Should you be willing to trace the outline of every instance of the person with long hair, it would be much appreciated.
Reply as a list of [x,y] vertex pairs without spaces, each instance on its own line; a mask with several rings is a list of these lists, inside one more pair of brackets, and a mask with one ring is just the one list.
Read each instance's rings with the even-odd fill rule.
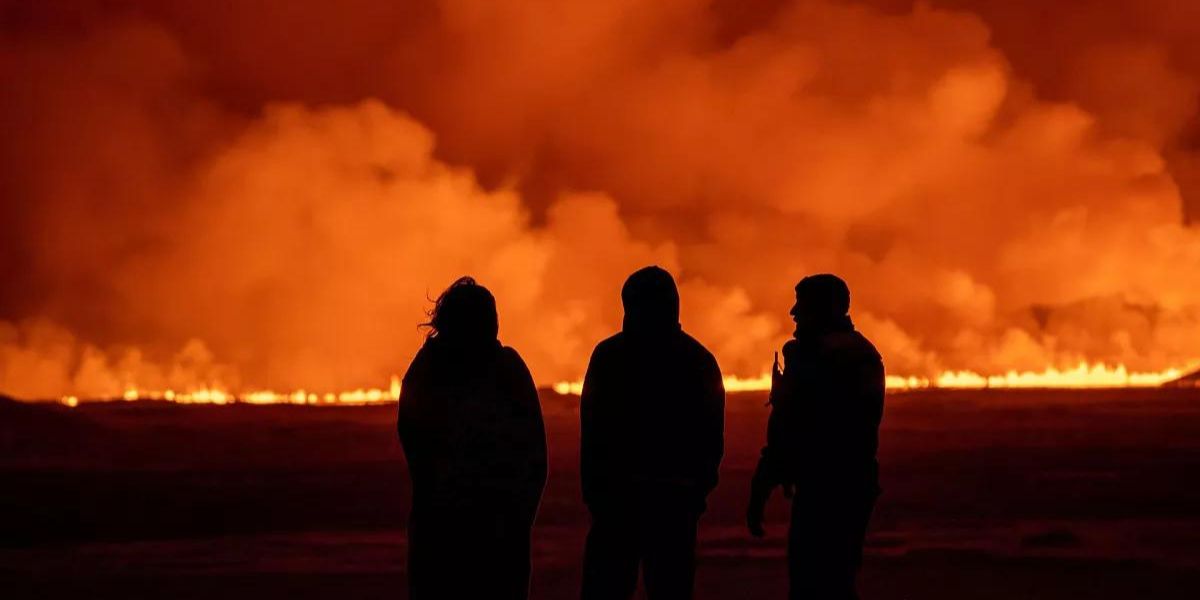
[[494,296],[469,276],[458,279],[437,298],[428,323],[429,335],[403,377],[396,424],[412,482],[412,503],[408,529],[408,580],[411,599],[451,598],[526,599],[529,591],[531,530],[547,477],[546,439],[539,398],[531,374],[518,353],[498,340],[498,316]]

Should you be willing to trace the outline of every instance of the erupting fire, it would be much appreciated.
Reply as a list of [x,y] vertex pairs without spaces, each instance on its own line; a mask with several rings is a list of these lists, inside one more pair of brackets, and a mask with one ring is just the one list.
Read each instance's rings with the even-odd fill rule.
[[[399,377],[392,375],[388,389],[372,388],[320,394],[303,390],[284,392],[265,390],[258,390],[241,393],[230,392],[218,387],[177,392],[173,390],[155,391],[145,391],[134,388],[127,389],[121,398],[125,401],[162,401],[183,404],[212,404],[221,405],[237,403],[258,404],[329,405],[349,406],[393,402],[399,398],[401,382]],[[70,407],[76,407],[81,402],[78,396],[63,396],[61,403]]]
[[[1180,378],[1193,369],[1172,368],[1157,372],[1132,372],[1122,365],[1114,367],[1083,362],[1074,368],[1061,370],[1052,367],[1040,372],[1023,372],[1011,371],[1002,375],[985,376],[967,371],[947,371],[935,378],[889,375],[885,381],[889,391],[901,391],[942,388],[947,389],[1021,388],[1028,389],[1157,387]],[[227,404],[360,405],[394,402],[399,398],[401,384],[399,376],[392,376],[388,389],[373,388],[321,394],[302,390],[283,392],[264,390],[236,393],[217,388],[199,389],[182,392],[170,390],[148,392],[129,387],[121,398],[125,401],[162,401],[183,404]],[[727,392],[765,391],[770,389],[771,381],[769,373],[750,378],[724,376],[724,385]],[[551,387],[559,395],[581,395],[583,382],[559,381]],[[63,396],[60,403],[75,408],[82,401],[76,396]]]
[[265,0],[204,11],[197,2],[124,0],[72,11],[52,2],[9,2],[0,47],[0,75],[18,91],[0,97],[0,393],[26,399],[128,398],[187,403],[364,403],[389,401],[394,390],[378,386],[424,343],[418,328],[437,292],[462,275],[472,275],[498,298],[502,341],[519,351],[540,384],[573,394],[593,343],[621,327],[621,282],[637,268],[656,263],[677,275],[685,329],[714,352],[733,391],[766,389],[760,354],[794,327],[787,315],[792,287],[806,274],[836,272],[853,290],[851,315],[894,373],[889,388],[1157,386],[1200,355],[1200,51],[1200,22],[1182,2],[849,2],[825,0],[550,3],[554,10],[530,9],[527,0],[463,0],[410,11],[404,2],[332,3]]
[[[1062,370],[1051,367],[1041,372],[1023,372],[1011,371],[1002,375],[986,376],[967,371],[947,371],[933,379],[925,377],[888,375],[886,379],[887,389],[893,391],[914,390],[936,388],[959,389],[1010,388],[1036,389],[1041,388],[1100,388],[1155,387],[1178,379],[1191,370],[1172,368],[1157,372],[1131,372],[1123,365],[1112,367],[1102,364],[1090,364],[1083,362],[1074,368]],[[770,389],[771,379],[769,373],[753,378],[744,378],[733,376],[723,377],[726,392],[765,391]],[[582,389],[582,382],[557,382],[553,387],[557,393],[579,395]]]
[[1157,387],[1181,377],[1189,370],[1172,368],[1157,372],[1130,372],[1123,364],[1112,367],[1102,364],[1090,364],[1082,362],[1074,368],[1061,370],[1052,367],[1040,372],[1024,372],[1010,371],[1002,375],[985,376],[967,371],[945,371],[932,381],[924,378],[889,376],[887,383],[889,389],[954,388],[959,389],[1004,388],[1096,388]]

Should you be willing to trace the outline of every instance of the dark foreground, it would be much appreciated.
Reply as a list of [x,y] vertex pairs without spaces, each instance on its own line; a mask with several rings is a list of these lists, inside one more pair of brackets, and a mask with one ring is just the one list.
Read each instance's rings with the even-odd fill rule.
[[[393,431],[394,406],[353,408],[305,407],[190,407],[142,403],[91,405],[71,410],[0,403],[0,598],[333,598],[342,599],[404,598],[406,475]],[[1200,390],[1078,392],[927,392],[890,396],[882,437],[883,495],[873,525],[861,588],[865,599],[1171,599],[1200,597]],[[697,598],[783,598],[786,587],[782,542],[784,505],[775,500],[766,541],[748,540],[741,526],[746,490],[766,414],[761,394],[731,396],[723,477],[702,525]],[[586,515],[580,506],[575,467],[578,442],[574,398],[544,394],[553,469],[535,534],[533,598],[575,598]]]

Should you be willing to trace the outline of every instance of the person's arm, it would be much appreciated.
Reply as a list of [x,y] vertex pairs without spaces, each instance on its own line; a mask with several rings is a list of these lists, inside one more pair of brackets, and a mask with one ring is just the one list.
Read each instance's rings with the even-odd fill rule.
[[580,400],[580,467],[581,487],[584,503],[590,507],[597,499],[597,491],[599,475],[599,453],[596,422],[596,406],[598,399],[604,392],[603,375],[599,347],[592,354],[584,379]]
[[429,433],[429,424],[425,414],[424,399],[425,392],[423,371],[426,367],[426,357],[422,349],[413,360],[402,381],[397,410],[397,432],[408,466],[410,476],[414,481],[423,470],[428,453],[426,439]]
[[771,412],[768,419],[767,438],[762,454],[775,471],[779,472],[781,476],[791,458],[790,450],[794,445],[796,412],[801,408],[797,397],[801,394],[802,355],[800,341],[790,340],[783,346],[784,370],[778,377],[773,377]]
[[877,356],[863,361],[863,364],[859,367],[858,380],[854,404],[856,409],[855,420],[855,440],[859,445],[859,452],[863,459],[874,460],[878,450],[878,430],[882,420],[886,388],[884,367],[881,359]]
[[[747,527],[751,535],[755,537],[761,537],[766,534],[763,525],[765,509],[770,496],[775,487],[780,484],[780,478],[772,447],[769,441],[771,437],[768,433],[768,444],[764,447],[751,480],[749,504],[747,510]],[[772,429],[774,422],[778,420],[778,406],[773,406],[768,421],[768,432]]]
[[548,468],[546,434],[540,401],[535,383],[527,366],[516,351],[510,349],[512,359],[513,381],[514,387],[512,394],[519,411],[518,451],[522,454],[526,463],[525,471],[527,478],[522,488],[529,496],[526,503],[530,511],[530,517],[535,516],[546,484]]
[[868,386],[868,397],[872,399],[869,403],[869,421],[876,430],[881,425],[883,414],[886,390],[886,370],[881,358],[877,358],[870,363],[867,376]]
[[703,400],[704,414],[703,425],[705,429],[703,436],[704,471],[701,483],[704,493],[708,494],[716,487],[719,477],[719,469],[724,452],[725,391],[719,366],[714,357],[708,356],[704,379]]
[[771,411],[768,417],[766,442],[751,481],[750,499],[747,514],[747,527],[752,536],[759,537],[764,536],[763,520],[767,501],[776,486],[785,485],[785,495],[790,496],[790,488],[786,486],[784,474],[787,459],[785,445],[789,434],[787,425],[791,418],[790,412],[795,409],[794,386],[793,380],[798,366],[796,355],[798,348],[793,340],[784,345],[785,370],[780,371],[777,356],[772,368],[772,388],[770,392]]

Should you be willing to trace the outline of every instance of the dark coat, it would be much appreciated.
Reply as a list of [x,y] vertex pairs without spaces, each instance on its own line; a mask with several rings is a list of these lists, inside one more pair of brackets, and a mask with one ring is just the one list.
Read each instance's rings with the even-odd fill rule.
[[530,569],[530,534],[546,480],[547,466],[545,433],[538,395],[528,369],[517,352],[496,342],[456,345],[434,338],[427,342],[414,359],[404,379],[400,396],[397,427],[411,473],[413,498],[408,530],[409,597],[415,600],[443,598],[494,598],[498,600],[522,600],[528,596]]
[[585,378],[581,400],[581,473],[584,501],[594,510],[611,502],[629,501],[650,494],[670,494],[691,502],[702,511],[704,499],[717,483],[718,469],[723,453],[724,391],[720,370],[712,354],[672,322],[656,328],[627,325],[625,330],[596,345]]
[[496,342],[483,347],[461,348],[433,339],[418,352],[403,380],[398,411],[398,431],[410,469],[413,486],[414,508],[489,505],[533,519],[546,481],[547,467],[545,432],[539,399],[531,374],[517,352]]
[[884,405],[884,369],[880,355],[868,340],[847,323],[845,327],[791,340],[784,347],[785,368],[781,384],[771,392],[772,409],[768,424],[767,442],[756,478],[761,484],[798,483],[798,493],[809,495],[826,493],[835,497],[856,489],[875,495],[878,483],[878,432]]

